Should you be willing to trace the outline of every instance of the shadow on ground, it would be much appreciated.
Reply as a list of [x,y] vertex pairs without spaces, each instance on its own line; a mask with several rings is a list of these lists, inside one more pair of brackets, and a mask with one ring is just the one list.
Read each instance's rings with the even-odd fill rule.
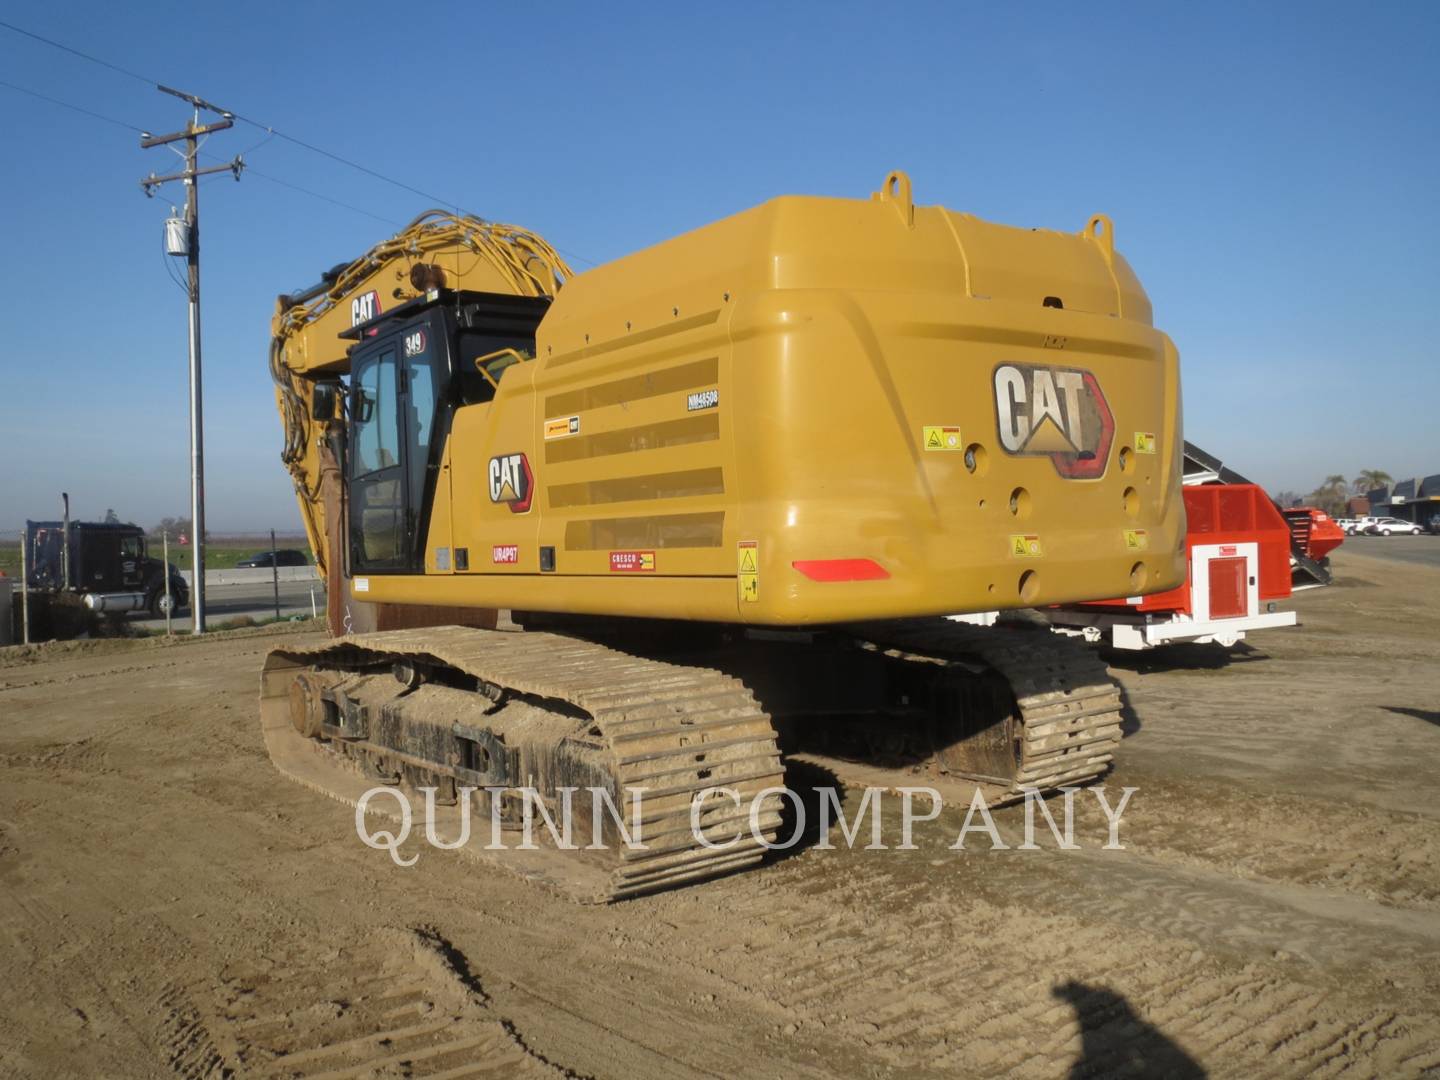
[[1382,706],[1386,711],[1418,719],[1433,725],[1440,726],[1440,711],[1434,710],[1426,710],[1415,708],[1399,706]]
[[1110,667],[1142,674],[1191,670],[1196,671],[1220,670],[1227,667],[1270,659],[1267,654],[1243,641],[1233,646],[1228,647],[1213,643],[1177,643],[1140,651],[1109,648],[1102,648],[1102,657]]
[[1072,981],[1057,986],[1051,991],[1055,997],[1072,1005],[1082,1032],[1081,1056],[1070,1069],[1070,1078],[1115,1076],[1177,1080],[1202,1080],[1207,1074],[1203,1067],[1160,1031],[1137,1015],[1123,996],[1105,988]]

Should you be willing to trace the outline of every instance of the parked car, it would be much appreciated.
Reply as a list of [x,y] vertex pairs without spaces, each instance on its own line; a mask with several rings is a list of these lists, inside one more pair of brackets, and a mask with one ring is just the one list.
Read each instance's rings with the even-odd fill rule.
[[1335,524],[1339,526],[1346,535],[1354,535],[1356,524],[1356,519],[1350,518],[1334,518]]
[[1423,531],[1419,524],[1392,517],[1380,517],[1374,519],[1365,529],[1366,534],[1387,537],[1393,534],[1410,535],[1420,535]]
[[310,561],[304,552],[291,549],[282,549],[274,551],[262,551],[237,562],[235,568],[262,568],[296,566],[307,566]]

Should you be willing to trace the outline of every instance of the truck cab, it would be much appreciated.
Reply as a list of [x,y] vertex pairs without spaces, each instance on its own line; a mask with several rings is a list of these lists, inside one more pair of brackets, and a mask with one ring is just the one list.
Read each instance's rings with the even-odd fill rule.
[[[26,522],[25,536],[28,588],[41,593],[77,595],[91,611],[113,614],[146,610],[158,618],[165,613],[166,596],[164,570],[160,560],[148,556],[144,530],[130,523],[69,522],[68,543],[65,523],[57,521]],[[168,569],[170,580],[170,601],[172,614],[188,604],[188,586],[172,564]],[[69,567],[66,572],[67,546]]]

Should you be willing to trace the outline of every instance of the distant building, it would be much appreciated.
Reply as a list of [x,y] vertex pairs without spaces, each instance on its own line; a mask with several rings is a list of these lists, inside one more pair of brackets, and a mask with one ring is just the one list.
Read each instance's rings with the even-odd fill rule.
[[1370,506],[1369,513],[1379,516],[1391,516],[1429,527],[1432,521],[1440,520],[1440,473],[1422,478],[1415,478],[1398,481],[1390,488],[1383,487],[1371,490],[1365,498]]
[[1371,511],[1369,499],[1364,496],[1354,496],[1347,501],[1346,510],[1346,517],[1355,518],[1370,515]]

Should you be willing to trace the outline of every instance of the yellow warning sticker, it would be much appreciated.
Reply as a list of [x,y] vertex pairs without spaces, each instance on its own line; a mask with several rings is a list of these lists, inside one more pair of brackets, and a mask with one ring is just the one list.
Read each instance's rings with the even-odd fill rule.
[[574,416],[548,419],[544,422],[544,439],[549,440],[567,437],[578,434],[580,430],[580,416]]
[[1042,545],[1038,535],[1030,534],[1016,534],[1010,536],[1010,549],[1013,557],[1043,557]]
[[758,602],[758,541],[740,541],[737,545],[737,576],[740,599],[744,602]]
[[1124,530],[1125,545],[1128,550],[1145,550],[1148,546],[1148,533],[1144,530]]
[[1156,454],[1156,437],[1154,433],[1150,432],[1135,432],[1134,437],[1135,449],[1137,453],[1144,454]]
[[961,430],[958,426],[923,426],[922,444],[926,451],[957,451],[963,449]]

